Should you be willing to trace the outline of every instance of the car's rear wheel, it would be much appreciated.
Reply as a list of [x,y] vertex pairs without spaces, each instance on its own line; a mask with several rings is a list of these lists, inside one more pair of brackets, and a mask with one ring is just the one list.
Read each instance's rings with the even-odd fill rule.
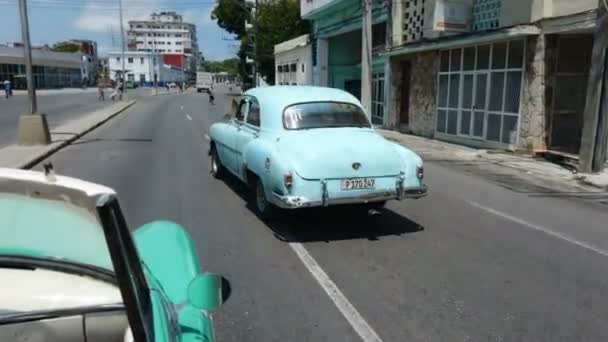
[[211,173],[216,179],[219,179],[223,177],[225,170],[223,165],[222,164],[216,149],[213,145],[211,152],[211,159],[210,163]]
[[271,219],[275,216],[277,208],[267,199],[263,183],[259,178],[255,178],[254,194],[254,198],[256,211],[259,217],[265,220]]

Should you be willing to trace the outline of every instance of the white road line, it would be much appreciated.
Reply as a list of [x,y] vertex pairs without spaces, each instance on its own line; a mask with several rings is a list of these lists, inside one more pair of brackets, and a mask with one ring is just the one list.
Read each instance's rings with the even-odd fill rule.
[[192,119],[192,117],[190,115],[186,114],[186,118],[191,121]]
[[183,110],[184,106],[182,104],[180,107],[180,110]]
[[562,234],[554,231],[548,228],[533,224],[519,218],[510,215],[482,205],[476,202],[468,201],[469,204],[473,206],[493,214],[512,221],[529,228],[535,230],[540,231],[546,234],[573,244],[604,256],[608,257],[608,251],[603,250],[595,246],[577,240]]
[[307,251],[301,243],[289,243],[289,245],[297,255],[305,266],[321,286],[333,302],[364,342],[382,342],[381,338],[377,334],[342,293],[336,285],[328,276],[311,255]]
[[205,134],[204,137],[207,141],[210,141],[210,138],[208,134]]

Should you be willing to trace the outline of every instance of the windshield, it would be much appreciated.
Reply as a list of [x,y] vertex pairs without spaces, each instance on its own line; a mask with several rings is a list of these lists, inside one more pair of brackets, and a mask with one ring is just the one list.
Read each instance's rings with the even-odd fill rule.
[[337,127],[370,127],[369,120],[361,108],[351,103],[331,102],[311,102],[293,105],[288,107],[284,110],[283,119],[285,128],[292,130],[320,128]]
[[63,201],[38,198],[18,194],[6,193],[0,193],[0,255],[11,255],[60,260],[75,263],[84,264],[112,271],[113,269],[103,230],[96,217],[85,209]]

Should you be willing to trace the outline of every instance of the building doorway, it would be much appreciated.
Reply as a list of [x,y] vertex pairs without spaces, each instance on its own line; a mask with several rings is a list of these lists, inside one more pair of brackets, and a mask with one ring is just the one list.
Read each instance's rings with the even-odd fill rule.
[[401,95],[400,108],[399,125],[401,130],[405,130],[409,124],[410,91],[411,69],[411,64],[409,61],[401,62]]
[[361,80],[346,80],[344,83],[344,90],[348,92],[357,98],[357,99],[361,100]]
[[557,42],[557,51],[553,79],[552,110],[550,124],[549,149],[555,151],[578,154],[581,138],[587,87],[587,80],[590,67],[591,55],[593,44],[593,35],[578,35],[558,35]]

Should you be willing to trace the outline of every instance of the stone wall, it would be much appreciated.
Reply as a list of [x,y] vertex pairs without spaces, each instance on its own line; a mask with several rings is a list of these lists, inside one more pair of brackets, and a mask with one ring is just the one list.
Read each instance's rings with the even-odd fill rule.
[[429,137],[433,137],[435,129],[436,99],[437,83],[437,75],[439,68],[439,53],[435,51],[416,54],[412,59],[410,87],[409,130],[414,134]]
[[[437,51],[432,51],[416,54],[392,57],[387,64],[386,74],[389,75],[386,82],[386,99],[384,127],[395,130],[404,130],[419,136],[433,137],[434,133],[436,106],[436,93],[437,73],[439,69],[439,55]],[[402,95],[402,66],[405,61],[411,64],[409,103],[409,126],[401,125],[400,118]]]
[[547,43],[545,35],[541,35],[527,38],[525,69],[523,83],[523,88],[520,113],[520,119],[519,138],[517,149],[522,149],[532,153],[546,150],[547,128],[547,106],[548,102],[546,85],[550,84],[547,72],[547,63],[551,56],[547,54]]

